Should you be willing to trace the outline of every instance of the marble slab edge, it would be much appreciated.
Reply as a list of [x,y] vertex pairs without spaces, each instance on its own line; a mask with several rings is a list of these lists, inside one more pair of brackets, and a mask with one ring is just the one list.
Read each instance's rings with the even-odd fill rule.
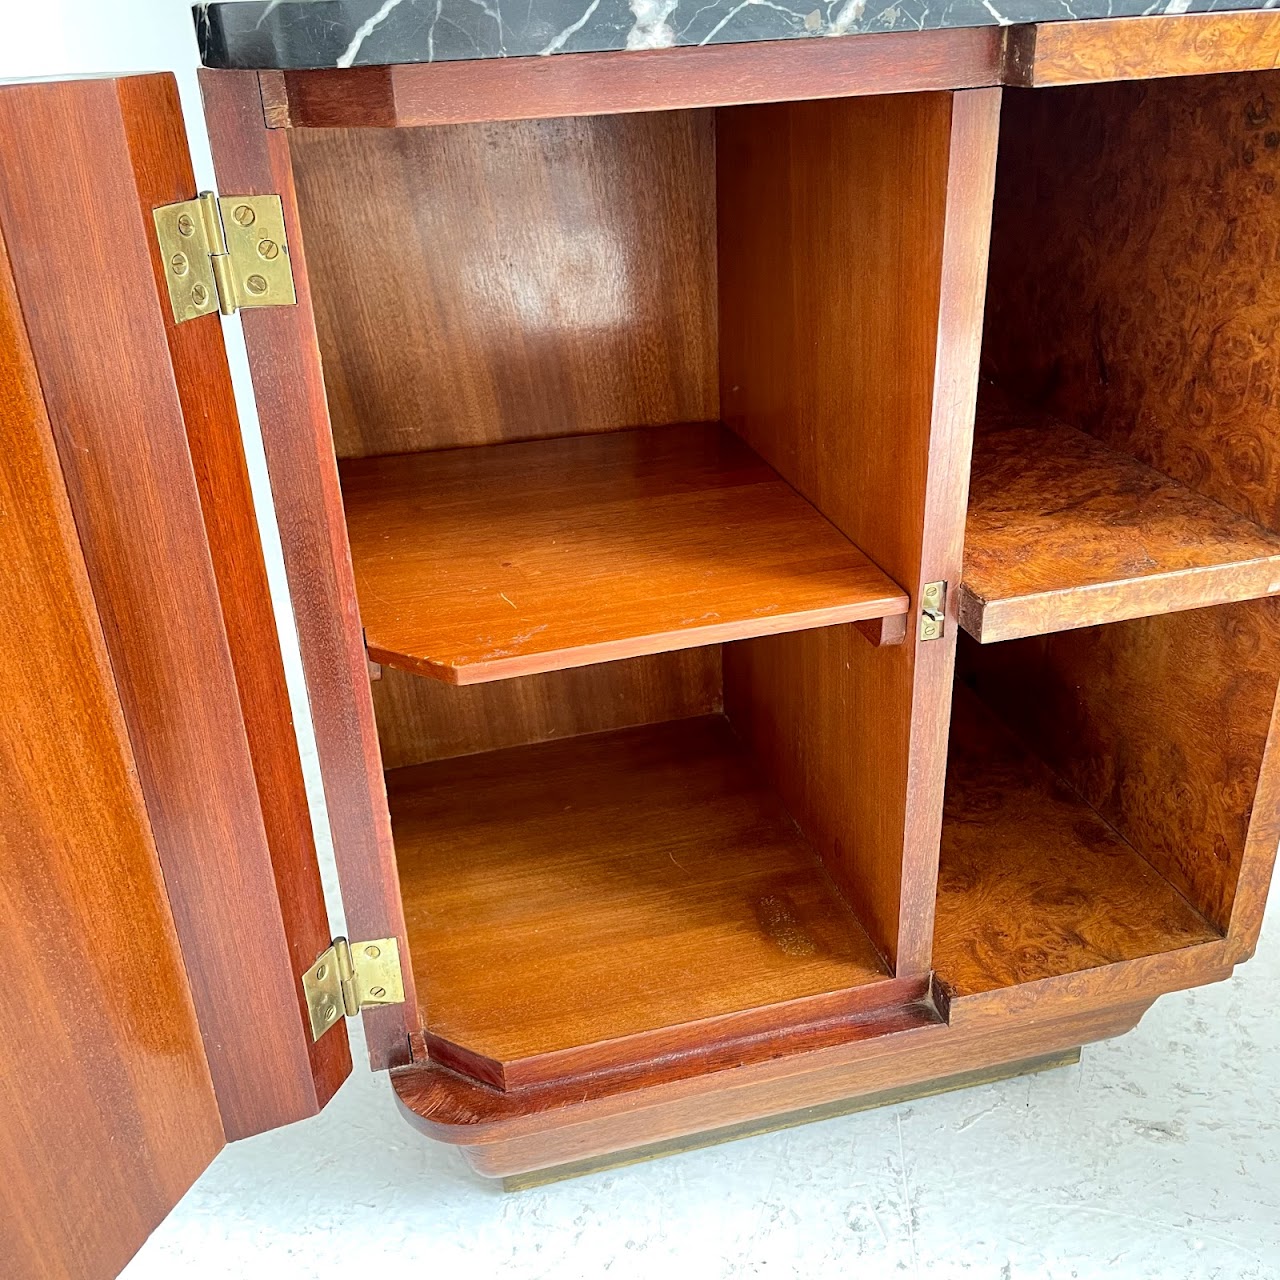
[[207,67],[292,70],[419,63],[848,36],[864,33],[969,27],[1266,7],[1266,0],[1253,5],[1236,0],[937,0],[246,0],[215,0],[193,6],[202,61]]

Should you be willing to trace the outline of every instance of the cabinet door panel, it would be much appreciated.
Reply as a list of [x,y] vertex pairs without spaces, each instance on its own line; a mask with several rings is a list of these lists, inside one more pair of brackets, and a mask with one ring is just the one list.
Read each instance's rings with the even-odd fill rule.
[[102,1277],[115,1274],[224,1143],[219,1112],[122,712],[4,250],[0,239],[0,604],[0,921],[5,973],[0,992],[0,1183],[4,1190],[4,1225],[0,1232],[0,1275],[8,1277]]
[[219,322],[211,315],[174,327],[155,243],[152,208],[196,195],[173,77],[157,75],[0,86],[0,226],[8,245],[13,278],[137,769],[226,1135],[238,1138],[315,1113],[351,1069],[344,1028],[312,1045],[298,976],[329,942],[329,932]]

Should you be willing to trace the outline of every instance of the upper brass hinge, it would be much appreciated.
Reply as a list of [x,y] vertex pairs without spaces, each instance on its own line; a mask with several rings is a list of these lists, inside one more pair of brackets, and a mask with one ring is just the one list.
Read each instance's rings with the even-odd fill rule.
[[925,584],[922,591],[921,614],[919,637],[921,641],[936,640],[944,635],[947,584],[944,580]]
[[368,1006],[404,1003],[404,991],[398,944],[395,937],[352,943],[339,936],[301,977],[306,998],[313,1041],[318,1039],[343,1016],[353,1016]]
[[285,231],[282,203],[278,195],[221,197],[205,191],[196,199],[155,208],[153,216],[175,323],[181,323],[219,310],[227,316],[240,308],[295,304],[296,296]]

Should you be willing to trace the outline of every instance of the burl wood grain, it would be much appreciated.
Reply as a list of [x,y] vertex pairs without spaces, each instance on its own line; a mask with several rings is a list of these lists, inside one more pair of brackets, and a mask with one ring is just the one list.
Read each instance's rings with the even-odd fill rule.
[[[232,654],[222,589],[230,580],[215,567],[186,428],[186,411],[215,412],[211,403],[181,398],[177,381],[190,375],[168,343],[170,304],[153,274],[154,225],[148,201],[156,190],[189,182],[189,171],[170,153],[182,137],[178,101],[170,76],[13,84],[0,90],[0,212],[15,281],[130,737],[226,1129],[235,1138],[312,1115],[346,1070],[341,1060],[312,1059],[279,892],[269,830],[241,702],[241,674]],[[281,848],[282,864],[303,874],[304,860]],[[297,750],[282,736],[267,748]],[[68,217],[68,210],[91,209],[93,217]],[[290,922],[314,922],[304,908]],[[254,962],[243,961],[251,938]]]
[[1079,22],[1053,22],[1015,27],[1009,32],[1004,83],[1040,87],[1088,82],[1202,75],[1272,68],[1280,64],[1280,16],[1266,10],[1247,12],[1178,14]]
[[1071,426],[1017,406],[989,388],[981,402],[974,446],[959,615],[962,627],[984,643],[1273,594],[1280,590],[1280,538],[1244,517]]
[[1217,940],[1221,935],[1072,789],[1057,778],[967,690],[959,686],[954,710],[939,873],[933,961],[939,978],[959,997]]
[[4,936],[4,979],[0,987],[0,1166],[5,1222],[0,1234],[0,1273],[16,1280],[102,1280],[115,1275],[222,1146],[224,1133],[127,732],[4,246],[0,238],[0,584],[6,612],[0,635],[0,930]]
[[[962,664],[985,697],[1041,756],[1219,929],[1227,928],[1246,847],[1260,853],[1250,839],[1261,766],[1275,706],[1280,659],[1280,601],[1269,599],[1142,619],[989,647],[964,646]],[[1275,812],[1267,805],[1256,813],[1259,824],[1271,826]]]
[[[721,399],[726,422],[917,600],[924,581],[959,581],[965,501],[999,98],[982,91],[727,109],[718,114],[717,159],[720,238]],[[928,971],[955,624],[951,615],[946,638],[918,645],[914,610],[903,646],[870,651],[846,628],[751,641],[726,652],[726,706],[874,938],[904,974]]]
[[570,58],[476,60],[400,66],[262,73],[264,114],[274,127],[437,125],[528,118],[582,116],[803,99],[816,99],[996,85],[1003,78],[1003,31],[992,27],[871,34],[852,40],[813,40],[577,54]]
[[555,739],[717,713],[723,709],[721,647],[712,645],[458,688],[387,666],[372,687],[383,765],[387,769]]
[[[540,1065],[534,1060],[564,1051],[878,982],[888,976],[883,962],[782,806],[747,759],[722,717],[709,717],[503,751],[392,771],[388,786],[410,942],[430,1035],[507,1066],[506,1081],[544,1077],[572,1057]],[[777,1024],[795,1023],[797,1010],[773,1009]],[[637,1052],[624,1044],[615,1051],[624,1063]],[[598,1052],[583,1058],[601,1066]]]
[[[403,957],[407,950],[377,738],[314,321],[305,249],[297,214],[287,138],[265,127],[256,72],[201,72],[201,84],[219,187],[224,191],[281,196],[298,301],[295,307],[248,309],[241,316],[307,686],[348,932],[355,939],[398,936]],[[371,1008],[362,1015],[371,1064],[380,1069],[409,1060],[409,1034],[419,1027],[410,966],[405,966],[406,1004]]]
[[1280,168],[1280,73],[1249,73],[1138,84],[1094,86],[1009,95],[1003,122],[984,358],[990,372],[1005,389],[1275,532],[1280,532],[1280,402],[1275,354],[1280,333],[1280,224],[1275,215]]
[[408,130],[298,131],[290,139],[337,452],[343,458],[718,418],[716,371],[714,154],[711,113],[661,113]]
[[906,612],[907,596],[731,433],[715,424],[690,425],[346,462],[342,468],[342,487],[362,621],[370,658],[458,685],[745,637]]

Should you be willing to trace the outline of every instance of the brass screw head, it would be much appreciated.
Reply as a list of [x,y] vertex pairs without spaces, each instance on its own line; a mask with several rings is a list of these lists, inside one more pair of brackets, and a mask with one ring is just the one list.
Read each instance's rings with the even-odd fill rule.
[[246,227],[251,225],[256,220],[256,216],[252,208],[246,204],[242,204],[235,208],[232,215],[235,222],[242,227]]
[[386,994],[386,989],[383,987],[375,987],[370,990],[370,995],[375,998],[383,998]]
[[170,266],[176,276],[183,276],[189,271],[189,263],[186,255],[179,252],[174,254],[170,261]]
[[179,234],[185,237],[189,237],[193,235],[194,231],[194,222],[190,215],[183,213],[177,218],[177,227]]
[[317,980],[323,981],[327,975],[327,965],[322,964],[317,967],[315,975]]
[[332,1022],[336,1016],[336,1008],[331,1002],[327,1001],[321,1006],[321,1011],[323,1019],[326,1023]]
[[265,260],[273,260],[278,257],[280,250],[278,245],[269,239],[264,239],[258,244],[257,249],[258,254]]
[[367,945],[364,950],[367,957],[371,959],[376,959],[380,954],[380,949],[375,945]]
[[248,277],[245,282],[246,286],[250,293],[259,296],[267,292],[269,286],[265,278],[260,275],[255,274]]
[[203,307],[208,302],[208,290],[203,284],[198,282],[192,286],[191,297],[194,304],[199,307]]

